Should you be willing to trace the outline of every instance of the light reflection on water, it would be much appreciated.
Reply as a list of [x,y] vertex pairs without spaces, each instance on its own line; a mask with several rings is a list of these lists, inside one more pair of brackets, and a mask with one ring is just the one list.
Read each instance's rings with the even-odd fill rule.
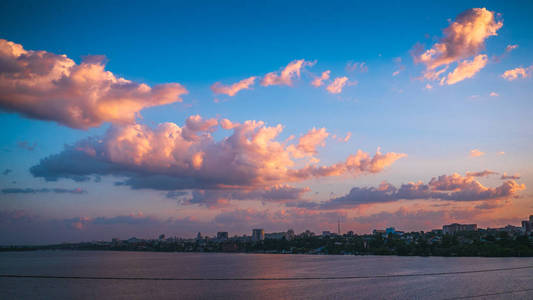
[[[452,272],[516,267],[533,265],[533,258],[454,258],[432,257],[363,256],[274,255],[262,254],[182,253],[123,252],[67,251],[24,252],[0,253],[0,274],[84,276],[124,277],[231,278],[316,277]],[[106,280],[42,279],[0,278],[0,299],[34,299],[38,298],[73,299],[116,298],[131,299],[161,298],[182,299],[327,299],[442,299],[533,288],[533,269],[453,275],[368,279],[273,281],[140,281]],[[533,291],[484,297],[486,299],[533,299]]]

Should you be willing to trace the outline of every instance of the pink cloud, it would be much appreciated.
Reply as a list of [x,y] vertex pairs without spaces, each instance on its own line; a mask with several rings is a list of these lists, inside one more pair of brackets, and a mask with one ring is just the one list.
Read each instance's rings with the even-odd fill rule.
[[217,82],[211,86],[211,90],[216,94],[225,94],[229,96],[233,96],[237,94],[238,92],[244,89],[250,89],[250,85],[251,87],[255,82],[256,77],[249,77],[229,86],[222,85],[220,82]]
[[459,62],[458,66],[451,72],[447,76],[446,84],[450,85],[461,81],[465,79],[473,77],[477,73],[483,68],[484,68],[488,60],[487,55],[477,55],[474,59],[470,61],[466,60]]
[[345,77],[337,77],[332,83],[328,85],[326,89],[329,93],[336,94],[340,93],[343,91],[342,90],[347,83],[348,82],[348,78],[344,76]]
[[[497,35],[497,31],[503,26],[503,22],[495,20],[495,13],[484,8],[473,8],[465,11],[458,15],[455,21],[450,24],[443,32],[444,36],[428,50],[415,54],[414,57],[415,62],[426,64],[426,70],[423,77],[430,80],[437,80],[441,74],[447,70],[449,65],[477,54],[485,48],[485,41],[488,37]],[[464,61],[459,64],[457,72],[448,78],[448,84],[452,84],[471,77],[486,65],[486,56],[478,56],[472,62]]]
[[509,81],[512,81],[520,78],[526,78],[530,76],[531,71],[533,68],[533,66],[531,66],[527,68],[517,67],[517,68],[505,71],[501,76],[503,78]]
[[[298,143],[288,145],[276,139],[283,130],[281,125],[270,127],[259,121],[246,121],[242,123],[234,123],[222,122],[226,128],[232,127],[233,134],[219,141],[215,141],[211,134],[218,127],[215,119],[205,120],[198,116],[190,116],[183,127],[173,123],[164,123],[153,129],[147,126],[138,124],[112,127],[102,136],[82,140],[72,146],[67,146],[63,152],[47,157],[31,169],[32,175],[50,180],[61,178],[69,178],[80,181],[85,180],[92,175],[112,175],[126,177],[126,181],[119,183],[136,188],[147,188],[165,190],[218,188],[255,188],[328,176],[357,175],[379,172],[399,159],[407,155],[391,152],[383,154],[378,150],[374,156],[360,150],[343,161],[336,164],[324,166],[311,165],[300,168],[296,168],[295,158],[302,153],[309,155],[316,153],[316,147],[323,144],[328,134],[325,129],[313,129],[299,139]],[[301,153],[295,155],[295,149]]]
[[518,48],[518,45],[514,44],[515,45],[507,45],[507,48],[506,46],[505,52],[509,52],[513,51],[513,50]]
[[136,116],[144,108],[182,101],[180,96],[186,94],[187,90],[181,85],[177,83],[162,84],[151,87],[142,83],[138,83],[116,76],[105,68],[104,59],[100,56],[87,56],[79,65],[65,55],[59,55],[44,51],[25,50],[22,45],[0,39],[0,59],[2,63],[0,67],[0,108],[20,114],[30,118],[52,121],[74,128],[85,129],[101,125],[104,121],[123,124],[134,122]]
[[300,59],[302,60],[296,60],[289,63],[278,75],[278,72],[272,72],[265,75],[261,82],[261,86],[281,85],[293,86],[293,79],[300,79],[301,71],[305,66],[311,66],[315,63]]
[[470,151],[470,156],[472,157],[476,157],[483,156],[485,153],[477,149],[474,149]]
[[313,128],[304,135],[300,137],[296,145],[291,145],[287,148],[292,154],[295,158],[301,158],[307,156],[313,156],[317,154],[316,148],[319,146],[324,147],[325,145],[325,140],[329,135],[325,128],[317,129]]
[[330,77],[330,70],[329,70],[322,72],[321,76],[314,79],[311,84],[316,87],[319,87],[323,85],[323,81],[328,80]]

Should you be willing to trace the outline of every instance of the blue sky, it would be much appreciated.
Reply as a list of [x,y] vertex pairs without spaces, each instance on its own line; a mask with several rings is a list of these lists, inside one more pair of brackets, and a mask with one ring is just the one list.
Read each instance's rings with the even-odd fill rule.
[[[276,182],[310,190],[302,201],[319,202],[347,194],[354,187],[378,186],[383,180],[396,185],[411,182],[426,182],[439,175],[486,170],[522,175],[519,183],[527,187],[518,194],[496,200],[508,205],[482,212],[473,208],[480,203],[450,202],[442,221],[452,220],[449,213],[464,210],[482,225],[503,225],[533,210],[529,188],[533,184],[531,159],[533,124],[532,84],[530,76],[510,81],[501,77],[505,71],[533,65],[532,4],[526,1],[509,3],[484,1],[418,2],[351,3],[342,1],[316,2],[223,2],[212,1],[188,3],[152,2],[65,2],[3,1],[0,5],[0,38],[22,45],[26,49],[65,55],[79,64],[85,55],[106,55],[106,70],[132,81],[152,85],[178,82],[187,89],[182,101],[143,109],[135,122],[153,128],[166,121],[182,126],[189,116],[199,115],[205,118],[228,119],[234,122],[262,119],[268,126],[283,125],[280,142],[295,134],[296,139],[314,127],[325,127],[330,134],[325,147],[316,147],[321,165],[333,165],[360,149],[371,154],[380,146],[383,153],[393,152],[408,154],[382,170],[365,175],[317,178],[295,182]],[[29,169],[40,161],[87,137],[105,135],[112,122],[79,130],[51,121],[36,120],[1,106],[0,169],[13,171],[0,178],[0,188],[82,188],[85,194],[29,193],[1,193],[0,210],[4,212],[22,211],[42,221],[105,217],[138,214],[158,220],[196,218],[203,223],[177,229],[173,234],[192,235],[198,226],[212,233],[221,225],[205,225],[219,214],[249,210],[272,213],[292,209],[284,203],[233,199],[226,207],[206,207],[201,204],[184,205],[165,197],[166,191],[151,189],[132,190],[129,186],[115,186],[120,176],[101,176],[101,182],[62,179],[52,182],[33,176]],[[483,41],[484,47],[469,57],[458,58],[454,64],[486,53],[489,63],[472,77],[451,85],[443,85],[423,79],[425,63],[415,63],[413,51],[418,43],[429,49],[443,37],[443,32],[460,13],[476,7],[485,7],[504,25]],[[265,87],[258,83],[231,96],[214,93],[210,88],[216,81],[228,86],[251,76],[261,77],[270,72],[278,72],[298,58],[315,64],[304,68],[291,86],[279,85]],[[415,204],[401,202],[357,205],[334,212],[352,222],[355,230],[364,231],[380,224],[359,224],[356,217],[384,212],[395,213],[401,208],[413,213],[433,209],[434,200],[421,199]],[[328,69],[332,78],[347,76],[350,83],[337,94],[331,94],[324,87],[314,88],[309,82]],[[300,221],[285,220],[284,227],[314,227],[317,212],[305,212],[309,218]],[[495,177],[483,177],[478,180],[489,187],[497,187],[501,182]],[[238,233],[247,233],[255,221],[231,228]],[[413,229],[420,225],[407,217],[397,223]],[[124,237],[144,227],[140,226],[115,231]],[[211,132],[216,141],[229,136],[230,131]],[[334,134],[343,138],[349,131],[352,137],[345,143],[330,138]],[[476,158],[469,156],[472,149],[478,149],[485,154]],[[335,224],[334,217],[321,221],[320,226]],[[347,64],[359,63],[355,70],[348,70]],[[32,151],[22,147],[24,142],[35,147]],[[506,52],[508,45],[519,46]],[[0,242],[19,242],[14,238]]]

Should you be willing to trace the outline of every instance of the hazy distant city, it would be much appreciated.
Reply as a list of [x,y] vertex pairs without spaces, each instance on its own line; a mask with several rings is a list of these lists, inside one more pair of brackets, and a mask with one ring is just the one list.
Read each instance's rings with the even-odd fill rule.
[[18,251],[48,249],[81,250],[151,251],[184,252],[237,252],[260,253],[301,254],[332,254],[355,255],[375,254],[384,255],[460,256],[533,256],[533,214],[527,220],[523,220],[520,226],[508,225],[501,228],[478,228],[476,224],[461,224],[455,223],[442,226],[442,229],[435,229],[428,232],[405,232],[392,227],[381,229],[374,229],[371,234],[356,235],[353,231],[341,232],[341,222],[337,226],[337,232],[327,231],[317,234],[308,230],[298,234],[291,229],[284,232],[265,233],[263,228],[252,229],[251,235],[232,235],[225,231],[218,232],[216,236],[205,236],[198,232],[196,238],[188,239],[177,237],[168,237],[162,233],[158,238],[146,239],[133,237],[125,240],[115,238],[110,241],[100,241],[77,243],[67,243],[43,246],[3,246],[0,250],[7,251],[20,250]]

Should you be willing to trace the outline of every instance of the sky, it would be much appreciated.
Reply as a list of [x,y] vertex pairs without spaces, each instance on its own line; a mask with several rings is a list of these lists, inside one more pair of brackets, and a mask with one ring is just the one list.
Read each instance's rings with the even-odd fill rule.
[[271,1],[264,3],[245,1],[146,2],[136,1],[1,1],[0,6],[0,173],[0,244],[39,244],[137,237],[214,235],[218,231],[228,231],[230,235],[251,234],[252,228],[264,228],[266,232],[293,230],[336,231],[339,220],[343,232],[350,230],[360,234],[391,226],[408,231],[431,230],[451,222],[476,223],[481,227],[519,226],[533,211],[533,121],[533,55],[533,5],[527,1],[482,1],[417,2],[351,3],[343,1]]

